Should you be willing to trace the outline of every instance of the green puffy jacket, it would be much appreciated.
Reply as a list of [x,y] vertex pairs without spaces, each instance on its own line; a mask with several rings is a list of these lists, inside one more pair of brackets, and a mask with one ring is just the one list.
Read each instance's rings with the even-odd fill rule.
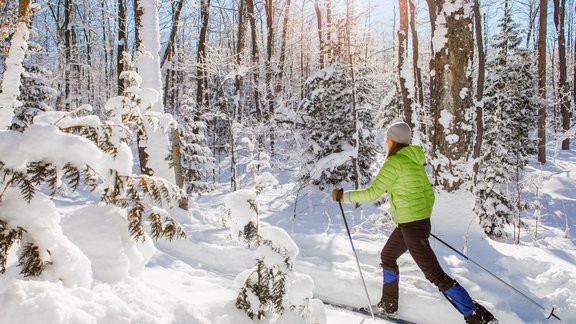
[[400,224],[425,219],[431,216],[433,205],[435,200],[433,191],[424,167],[425,157],[422,148],[416,145],[412,145],[403,148],[387,159],[370,187],[366,189],[349,192],[349,200],[352,202],[366,202],[373,201],[379,198],[387,191],[395,223]]

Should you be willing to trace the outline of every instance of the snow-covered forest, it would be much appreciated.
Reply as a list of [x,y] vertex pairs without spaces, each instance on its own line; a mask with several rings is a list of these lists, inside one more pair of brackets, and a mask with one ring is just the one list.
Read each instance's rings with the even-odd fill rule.
[[[386,158],[386,126],[402,120],[412,127],[412,143],[422,147],[436,200],[431,219],[433,234],[451,245],[458,253],[432,237],[429,241],[443,269],[463,286],[502,323],[554,323],[551,311],[565,323],[576,323],[576,36],[576,2],[565,0],[0,0],[0,323],[321,323],[383,323],[387,321],[334,305],[361,307],[380,300],[383,277],[379,253],[395,225],[387,195],[372,203],[339,205],[330,198],[333,188],[358,189],[369,187]],[[464,323],[463,317],[425,277],[407,252],[400,260],[400,317],[417,323]],[[355,248],[351,248],[343,217],[347,219]]]

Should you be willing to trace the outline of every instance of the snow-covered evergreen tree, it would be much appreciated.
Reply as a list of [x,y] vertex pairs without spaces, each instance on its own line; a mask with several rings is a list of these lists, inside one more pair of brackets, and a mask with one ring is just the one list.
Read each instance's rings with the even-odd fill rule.
[[480,219],[480,223],[486,233],[493,237],[506,237],[505,225],[515,222],[518,227],[520,214],[526,205],[521,199],[523,169],[527,162],[528,155],[535,153],[535,143],[529,136],[535,127],[539,102],[536,96],[536,76],[533,70],[534,58],[532,51],[522,48],[517,24],[513,20],[510,12],[507,9],[499,25],[500,31],[494,38],[493,49],[494,55],[487,65],[487,75],[484,105],[484,136],[479,173],[476,188],[477,201],[475,209]]
[[[373,163],[378,148],[375,142],[375,135],[374,108],[377,104],[374,93],[374,85],[371,76],[372,70],[359,63],[355,68],[356,85],[353,86],[350,65],[341,63],[334,63],[321,70],[314,72],[307,82],[306,97],[301,104],[306,114],[304,118],[306,137],[310,139],[310,145],[307,150],[308,160],[302,179],[324,188],[325,185],[333,185],[345,182],[352,182],[356,181],[352,166],[352,158],[358,158],[359,172],[360,176],[359,183],[366,184],[370,179],[370,168]],[[356,108],[358,116],[357,133],[352,108],[352,86],[356,88]],[[359,136],[359,146],[357,151],[355,145],[356,136]]]
[[14,112],[15,115],[11,129],[21,131],[31,124],[34,117],[41,111],[47,111],[51,109],[49,105],[57,95],[57,91],[49,85],[48,80],[51,75],[50,71],[36,64],[24,64],[25,70],[22,75],[22,83],[20,96],[17,98],[23,105],[16,108]]
[[208,171],[213,169],[214,158],[210,149],[207,145],[207,141],[204,134],[206,131],[206,123],[201,120],[197,121],[194,117],[196,114],[194,101],[189,98],[184,100],[184,105],[180,107],[179,133],[181,140],[181,156],[185,187],[188,194],[208,192],[214,189],[216,186],[208,181]]
[[236,283],[239,288],[239,292],[236,301],[236,307],[245,311],[248,318],[261,320],[280,316],[286,323],[326,323],[326,318],[322,301],[313,298],[314,281],[307,275],[298,274],[293,271],[293,266],[299,250],[296,244],[285,230],[274,226],[261,227],[259,216],[258,194],[266,188],[277,184],[277,180],[268,173],[264,173],[256,178],[255,189],[243,189],[230,193],[225,202],[230,214],[230,230],[232,235],[236,236],[250,248],[254,248],[255,264],[253,268],[245,270],[236,277]]

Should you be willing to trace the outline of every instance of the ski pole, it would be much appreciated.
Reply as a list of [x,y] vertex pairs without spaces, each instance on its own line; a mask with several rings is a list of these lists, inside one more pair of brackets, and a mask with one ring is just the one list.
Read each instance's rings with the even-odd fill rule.
[[[496,275],[462,253],[435,235],[431,233],[429,234],[443,244],[455,252],[466,260],[471,262],[481,269],[507,286],[517,293],[521,295],[537,306],[545,312],[547,312],[545,307],[541,305],[531,298]],[[553,307],[550,313],[546,318],[549,319],[553,317],[559,320],[561,319],[554,314],[555,307]]]
[[372,308],[372,304],[370,298],[365,281],[363,275],[358,258],[352,238],[344,212],[341,201],[341,199],[338,199],[339,206],[342,214],[347,232],[351,245],[354,254],[357,267],[362,281],[368,302],[368,307],[373,320],[375,320],[374,314]]

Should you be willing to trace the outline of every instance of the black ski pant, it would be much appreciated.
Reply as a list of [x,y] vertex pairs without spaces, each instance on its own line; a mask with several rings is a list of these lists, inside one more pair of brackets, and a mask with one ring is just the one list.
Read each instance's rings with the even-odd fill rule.
[[431,227],[430,218],[422,220],[400,224],[396,227],[383,247],[381,254],[381,265],[383,269],[384,277],[386,277],[388,271],[391,270],[395,272],[397,278],[393,278],[392,283],[388,278],[384,278],[381,303],[384,307],[386,313],[395,313],[398,308],[398,279],[399,271],[397,260],[404,252],[409,251],[412,257],[427,279],[441,291],[445,290],[456,284],[456,281],[446,274],[441,267],[428,241],[430,235]]

